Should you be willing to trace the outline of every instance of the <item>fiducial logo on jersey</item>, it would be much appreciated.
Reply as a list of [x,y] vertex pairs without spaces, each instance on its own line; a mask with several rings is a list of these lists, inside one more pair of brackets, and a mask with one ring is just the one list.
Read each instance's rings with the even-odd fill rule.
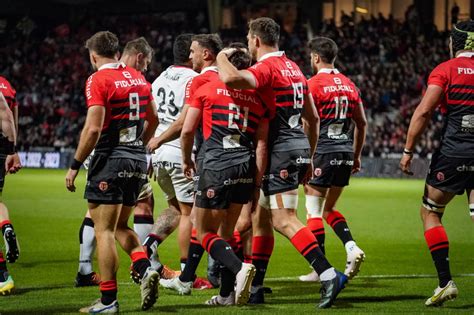
[[474,115],[465,115],[462,117],[461,124],[461,129],[463,132],[467,132],[470,133],[474,132]]

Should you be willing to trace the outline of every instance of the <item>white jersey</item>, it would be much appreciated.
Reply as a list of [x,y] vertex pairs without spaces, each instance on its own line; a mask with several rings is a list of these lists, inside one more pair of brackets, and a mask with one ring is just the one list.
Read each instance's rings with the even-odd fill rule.
[[[152,93],[157,106],[159,121],[159,125],[154,136],[158,136],[168,129],[171,124],[176,120],[181,112],[184,105],[186,86],[190,79],[198,75],[198,74],[190,68],[181,66],[176,66],[172,65],[163,72],[160,75],[152,84]],[[164,144],[180,148],[181,146],[179,138]]]

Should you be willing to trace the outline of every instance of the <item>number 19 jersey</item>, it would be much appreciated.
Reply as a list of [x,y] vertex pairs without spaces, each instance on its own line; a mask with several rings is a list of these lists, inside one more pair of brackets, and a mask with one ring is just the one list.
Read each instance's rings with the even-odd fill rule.
[[320,119],[320,133],[316,152],[322,154],[336,152],[353,152],[353,126],[352,119],[354,107],[362,103],[358,90],[352,81],[342,74],[336,69],[322,69],[308,81],[309,90],[313,95]]
[[[190,68],[182,66],[178,66],[172,65],[165,70],[152,84],[152,93],[157,104],[157,108],[159,120],[159,125],[154,136],[160,136],[164,131],[168,129],[173,122],[176,121],[183,108],[185,97],[186,86],[190,80],[199,74]],[[181,147],[179,138],[164,144],[179,148]]]

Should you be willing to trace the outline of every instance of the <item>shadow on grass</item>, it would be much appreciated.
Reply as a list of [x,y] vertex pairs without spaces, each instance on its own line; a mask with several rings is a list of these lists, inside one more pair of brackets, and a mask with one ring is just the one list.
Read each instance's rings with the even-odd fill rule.
[[61,289],[70,288],[73,286],[59,285],[51,285],[47,286],[27,287],[15,288],[14,295],[22,295],[30,292],[39,291],[43,291]]
[[446,306],[446,305],[442,308],[447,309],[473,309],[474,311],[474,304],[466,304],[468,305],[454,306]]

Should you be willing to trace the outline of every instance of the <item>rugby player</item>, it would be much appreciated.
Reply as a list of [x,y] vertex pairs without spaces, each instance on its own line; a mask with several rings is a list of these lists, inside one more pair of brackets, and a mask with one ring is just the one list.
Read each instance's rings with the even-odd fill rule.
[[319,247],[316,239],[309,229],[300,222],[296,214],[298,199],[298,185],[309,180],[312,174],[311,159],[315,149],[319,130],[319,121],[311,95],[308,91],[306,79],[297,65],[287,57],[283,51],[279,51],[278,46],[280,26],[273,20],[265,17],[250,21],[247,38],[250,52],[257,63],[247,70],[238,70],[228,61],[228,55],[233,53],[234,49],[223,50],[217,57],[219,76],[229,87],[239,89],[256,89],[267,104],[275,104],[276,116],[270,123],[269,140],[269,159],[267,172],[264,179],[262,189],[263,193],[258,205],[256,219],[253,223],[254,234],[253,243],[253,262],[258,270],[252,286],[251,303],[264,303],[263,282],[269,258],[273,249],[274,240],[271,225],[279,232],[288,238],[295,247],[307,260],[321,277],[322,286],[320,308],[330,307],[347,281],[347,277],[332,267]]
[[444,227],[441,220],[446,206],[456,194],[466,194],[468,199],[470,214],[474,216],[474,95],[473,91],[474,73],[474,21],[470,20],[455,24],[451,32],[449,47],[452,59],[438,65],[431,73],[428,79],[426,92],[411,118],[404,150],[400,163],[400,167],[406,174],[413,175],[411,171],[411,164],[416,146],[420,137],[430,122],[434,111],[440,104],[442,110],[446,115],[440,146],[433,154],[427,177],[420,211],[424,229],[424,235],[438,274],[439,283],[432,296],[424,302],[426,306],[441,306],[444,302],[456,298],[458,294],[458,289],[451,275],[448,256],[449,248],[449,241]]
[[1,144],[0,151],[0,224],[5,244],[6,251],[4,256],[0,249],[0,295],[7,295],[12,293],[14,289],[14,282],[7,268],[6,262],[13,263],[19,258],[19,247],[13,227],[9,219],[9,215],[8,210],[3,202],[3,198],[2,194],[6,175],[10,173],[16,173],[21,167],[21,163],[18,155],[16,151],[17,127],[13,112],[10,108],[16,102],[13,93],[13,98],[6,99],[3,93],[8,91],[10,92],[14,91],[10,86],[4,78],[0,77],[0,125],[1,129],[0,140]]
[[[243,263],[235,253],[238,249],[233,239],[233,232],[243,205],[252,200],[257,201],[259,192],[255,187],[260,187],[266,166],[267,152],[266,145],[268,133],[268,111],[254,90],[237,90],[229,88],[218,79],[201,86],[193,96],[191,107],[188,111],[181,135],[184,173],[191,178],[194,174],[195,168],[191,155],[195,131],[202,119],[202,129],[204,140],[201,150],[202,158],[195,202],[196,225],[198,239],[209,254],[226,267],[221,273],[221,285],[220,294],[211,298],[206,304],[211,305],[239,305],[247,303],[249,297],[251,282],[255,274],[255,267],[251,264]],[[237,49],[229,60],[238,69],[248,68],[252,59],[246,52]],[[258,192],[254,197],[253,192]]]
[[158,293],[157,288],[159,275],[151,266],[136,233],[128,227],[127,222],[142,186],[146,183],[147,167],[145,145],[154,133],[158,123],[155,105],[152,98],[150,86],[140,72],[118,61],[119,49],[118,39],[112,32],[105,31],[97,33],[86,41],[91,63],[96,72],[89,77],[86,83],[86,98],[88,109],[86,120],[72,164],[66,176],[66,188],[72,192],[76,191],[74,181],[84,160],[96,148],[88,170],[88,179],[85,191],[85,197],[88,201],[97,241],[99,270],[101,275],[100,289],[102,296],[90,306],[79,309],[83,313],[118,312],[116,272],[118,268],[118,258],[115,242],[115,238],[133,261],[133,268],[139,273],[142,302],[141,306],[143,310],[149,309],[156,301]]
[[[322,251],[325,252],[324,242],[325,238],[324,226],[322,218],[333,228],[345,247],[347,255],[345,273],[350,280],[358,273],[365,256],[364,252],[356,245],[344,216],[335,208],[337,201],[343,192],[344,186],[348,186],[350,176],[360,170],[362,149],[365,139],[367,122],[358,89],[352,81],[338,71],[334,65],[337,56],[338,48],[334,41],[325,37],[316,37],[309,41],[308,45],[311,52],[311,65],[315,74],[308,82],[309,89],[314,97],[320,120],[320,129],[318,143],[315,156],[313,158],[314,176],[305,187],[307,218],[307,225],[315,236]],[[300,281],[320,281],[317,274],[314,270],[310,274],[300,277]]]
[[[100,276],[93,271],[92,262],[96,244],[95,240],[94,225],[90,215],[90,211],[88,210],[79,231],[80,251],[78,272],[76,276],[75,283],[76,287],[99,285],[100,281]],[[142,243],[150,231],[153,224],[153,211],[154,199],[151,185],[148,181],[142,188],[138,197],[137,203],[134,209],[134,230],[137,234]],[[140,37],[127,43],[125,47],[120,61],[133,68],[145,74],[153,56],[153,50],[144,37]],[[86,170],[93,154],[91,154],[86,160],[84,164]]]

